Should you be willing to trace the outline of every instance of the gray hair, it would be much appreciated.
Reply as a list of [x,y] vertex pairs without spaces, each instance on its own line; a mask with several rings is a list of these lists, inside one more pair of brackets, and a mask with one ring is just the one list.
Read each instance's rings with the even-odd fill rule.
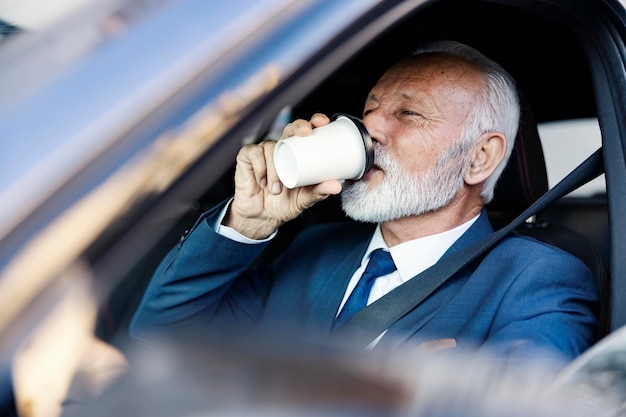
[[458,57],[475,65],[481,70],[484,76],[485,84],[477,99],[476,105],[471,111],[464,123],[462,134],[460,139],[462,148],[469,150],[484,132],[499,132],[505,136],[507,145],[504,157],[494,172],[485,182],[481,191],[481,195],[486,205],[492,200],[496,184],[506,165],[512,152],[519,124],[520,112],[520,105],[515,81],[503,67],[472,47],[453,41],[438,41],[426,45],[414,51],[414,56],[430,53],[437,53],[448,54]]

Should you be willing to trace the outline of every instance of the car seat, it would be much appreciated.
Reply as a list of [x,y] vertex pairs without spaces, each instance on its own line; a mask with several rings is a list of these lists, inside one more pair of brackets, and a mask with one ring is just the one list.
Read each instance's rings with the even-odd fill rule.
[[[495,189],[493,201],[486,206],[491,221],[495,229],[505,226],[549,190],[545,160],[535,119],[527,99],[522,98],[522,109],[519,127],[511,157]],[[596,247],[586,236],[564,225],[558,225],[542,216],[543,213],[537,213],[516,231],[560,248],[581,259],[589,268],[596,278],[601,300],[600,310],[598,313],[599,327],[597,336],[598,340],[609,332],[609,308],[610,280],[605,261]]]

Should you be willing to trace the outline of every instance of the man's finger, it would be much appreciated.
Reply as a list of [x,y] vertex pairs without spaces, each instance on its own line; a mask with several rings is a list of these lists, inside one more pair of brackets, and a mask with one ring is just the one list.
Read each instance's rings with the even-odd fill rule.
[[330,118],[324,114],[320,113],[315,113],[311,118],[310,124],[314,127],[320,127],[326,125],[330,123]]
[[267,176],[267,168],[264,148],[260,145],[247,145],[244,148],[242,157],[243,161],[248,161],[251,167],[254,176],[257,183],[261,188],[265,189],[268,183]]
[[342,190],[342,183],[338,180],[329,180],[316,185],[312,186],[312,192],[317,195],[322,196],[334,195],[339,194]]
[[312,131],[312,127],[309,121],[302,119],[298,119],[286,125],[281,136],[281,140],[282,139],[293,136],[306,136],[310,135]]
[[263,146],[265,158],[266,170],[266,175],[267,185],[271,194],[277,195],[282,192],[283,186],[278,176],[274,163],[274,151],[276,142],[272,141],[267,141],[260,144]]

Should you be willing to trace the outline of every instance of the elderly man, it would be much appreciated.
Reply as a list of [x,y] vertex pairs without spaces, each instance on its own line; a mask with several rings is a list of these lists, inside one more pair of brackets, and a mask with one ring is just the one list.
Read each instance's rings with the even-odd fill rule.
[[[289,189],[280,184],[272,159],[274,142],[244,146],[237,157],[234,198],[204,214],[161,263],[132,322],[131,333],[139,339],[154,331],[182,322],[207,323],[216,317],[232,319],[236,322],[285,326],[322,336],[335,333],[350,316],[380,298],[405,289],[403,282],[420,279],[419,274],[447,255],[460,250],[493,232],[483,206],[491,200],[496,182],[512,150],[520,112],[514,81],[501,67],[470,47],[454,42],[441,42],[429,45],[387,71],[370,92],[364,105],[363,122],[374,142],[375,166],[360,180],[352,182],[329,181],[312,186]],[[511,234],[479,261],[461,270],[416,307],[386,329],[369,346],[383,345],[387,342],[445,347],[484,347],[505,354],[546,350],[571,360],[592,343],[596,322],[593,312],[598,298],[592,275],[582,262],[562,251],[525,237]],[[355,221],[307,228],[271,265],[256,266],[254,262],[282,226],[319,201],[340,192],[344,212]],[[329,123],[329,117],[318,113],[308,121],[298,119],[285,127],[282,137],[311,134],[312,129]]]

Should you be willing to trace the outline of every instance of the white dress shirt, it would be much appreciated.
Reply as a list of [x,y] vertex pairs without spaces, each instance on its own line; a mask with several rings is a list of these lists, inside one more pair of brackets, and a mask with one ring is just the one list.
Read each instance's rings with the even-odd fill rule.
[[340,307],[341,308],[356,285],[366,267],[372,252],[379,248],[390,251],[393,260],[397,269],[390,274],[377,278],[368,299],[368,305],[436,263],[441,257],[452,245],[476,220],[478,216],[453,229],[437,234],[404,242],[391,248],[388,247],[383,238],[379,224],[376,228],[369,245],[361,262],[361,266],[355,271],[349,283]]
[[[394,272],[376,279],[369,296],[367,306],[436,263],[461,235],[467,231],[479,217],[478,215],[453,229],[440,233],[408,241],[389,248],[383,238],[379,224],[377,226],[366,251],[361,261],[360,267],[355,271],[349,282],[342,301],[336,314],[338,314],[358,282],[366,267],[372,252],[379,248],[389,251],[397,268]],[[232,228],[220,225],[228,207],[228,204],[219,216],[214,228],[217,233],[241,243],[255,244],[270,240],[275,236],[276,231],[266,239],[256,240],[245,237]],[[384,336],[385,331],[367,347],[372,347]]]
[[[347,299],[357,284],[366,267],[372,252],[377,249],[381,248],[390,252],[397,269],[392,273],[376,278],[368,299],[367,306],[436,263],[461,235],[477,220],[478,216],[475,217],[453,229],[437,234],[408,241],[389,248],[383,238],[379,225],[378,224],[359,267],[354,273],[350,280],[337,314],[341,311]],[[368,345],[367,349],[373,348],[385,334],[386,330]]]

